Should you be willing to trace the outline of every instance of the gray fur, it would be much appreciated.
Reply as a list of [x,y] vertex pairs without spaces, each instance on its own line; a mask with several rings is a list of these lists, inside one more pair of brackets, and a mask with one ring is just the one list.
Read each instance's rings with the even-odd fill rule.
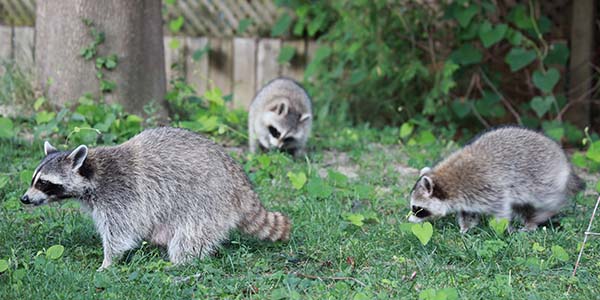
[[545,222],[567,204],[569,197],[575,194],[583,188],[583,182],[574,172],[564,152],[556,142],[537,132],[519,127],[503,127],[485,133],[460,150],[454,153],[430,170],[425,169],[411,193],[411,207],[415,214],[408,219],[413,222],[419,222],[428,217],[442,216],[454,212],[458,213],[458,219],[462,233],[478,224],[479,214],[487,214],[500,218],[510,219],[519,218],[523,221],[525,230],[534,230],[541,223]]
[[[280,149],[291,153],[296,156],[303,156],[306,148],[306,142],[310,134],[312,123],[312,106],[310,98],[304,89],[297,83],[291,79],[283,78],[277,78],[266,85],[260,90],[253,100],[249,108],[249,148],[252,153],[256,153],[261,147],[267,150],[274,149]],[[279,136],[274,136],[269,130],[270,125],[276,130]]]
[[[187,130],[163,127],[144,131],[121,145],[88,149],[83,145],[73,151],[59,152],[49,145],[44,148],[50,151],[37,168],[30,188],[22,199],[37,205],[74,196],[89,210],[103,241],[104,260],[100,269],[106,268],[125,251],[135,248],[143,239],[167,247],[170,260],[176,264],[209,254],[225,240],[232,229],[239,228],[243,231],[271,241],[288,240],[291,224],[287,217],[277,212],[267,212],[259,200],[241,166],[228,155],[223,148],[209,140]],[[62,195],[55,195],[42,184],[40,179],[61,186],[64,191]]]

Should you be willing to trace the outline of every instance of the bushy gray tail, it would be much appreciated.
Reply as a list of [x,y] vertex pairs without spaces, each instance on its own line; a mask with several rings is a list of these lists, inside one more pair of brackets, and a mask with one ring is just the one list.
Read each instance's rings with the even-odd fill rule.
[[567,188],[570,195],[575,195],[586,188],[586,183],[577,175],[573,172],[572,171],[567,184]]
[[277,241],[280,240],[284,241],[289,240],[291,228],[291,223],[288,217],[279,212],[268,212],[260,203],[254,207],[254,210],[245,214],[242,221],[239,226],[242,231],[248,234],[256,236],[263,240]]

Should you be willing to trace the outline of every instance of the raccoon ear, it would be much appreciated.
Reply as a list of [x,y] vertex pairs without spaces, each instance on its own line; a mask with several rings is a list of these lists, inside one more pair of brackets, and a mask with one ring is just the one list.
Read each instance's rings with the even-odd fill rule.
[[431,172],[431,168],[429,167],[425,167],[421,169],[420,172],[419,176],[422,176]]
[[287,101],[288,100],[281,100],[277,102],[270,107],[269,106],[269,110],[281,116],[284,116],[288,114],[289,109],[289,105]]
[[424,188],[426,192],[428,197],[430,197],[433,193],[434,185],[432,179],[428,176],[422,176],[420,183],[420,185]]
[[306,114],[302,114],[299,120],[300,124],[301,123],[311,118],[312,116],[311,114],[305,113]]
[[72,169],[74,170],[78,170],[83,164],[86,158],[87,158],[88,150],[87,146],[83,145],[81,145],[78,147],[69,154],[68,159],[72,160]]
[[54,147],[47,141],[45,141],[44,144],[44,152],[46,156],[49,154],[59,151]]

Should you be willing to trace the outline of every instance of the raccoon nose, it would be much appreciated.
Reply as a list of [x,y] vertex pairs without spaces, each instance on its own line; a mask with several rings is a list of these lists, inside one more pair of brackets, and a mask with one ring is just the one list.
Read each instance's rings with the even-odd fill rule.
[[27,195],[23,195],[20,199],[23,204],[30,204],[31,202],[28,196]]

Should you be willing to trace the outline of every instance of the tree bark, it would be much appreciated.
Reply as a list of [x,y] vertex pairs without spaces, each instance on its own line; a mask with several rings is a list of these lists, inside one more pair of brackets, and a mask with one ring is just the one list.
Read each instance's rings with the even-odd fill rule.
[[97,47],[97,56],[117,55],[118,61],[116,68],[112,70],[103,70],[106,79],[117,83],[114,91],[103,94],[107,103],[121,103],[127,112],[142,114],[144,105],[153,103],[162,117],[166,116],[166,107],[164,97],[166,87],[161,9],[161,0],[45,0],[37,1],[36,32],[36,72],[38,88],[45,94],[50,102],[58,106],[63,106],[68,102],[72,103],[86,93],[91,93],[97,99],[101,97],[100,82],[96,77],[95,59],[86,61],[79,52],[93,42],[89,28],[83,23],[84,18],[92,21],[97,30],[105,33],[105,41]]

